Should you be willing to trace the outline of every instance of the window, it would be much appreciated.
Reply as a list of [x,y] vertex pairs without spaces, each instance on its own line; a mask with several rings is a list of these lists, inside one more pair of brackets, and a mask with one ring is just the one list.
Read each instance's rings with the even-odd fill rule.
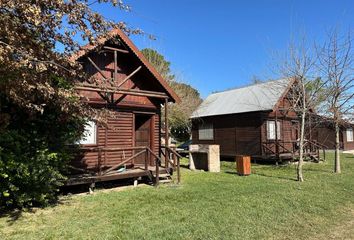
[[353,129],[351,128],[349,128],[346,130],[347,142],[353,142],[354,138],[353,137]]
[[[270,140],[274,140],[276,139],[275,130],[276,132],[275,122],[274,120],[271,120],[267,121],[267,139]],[[281,128],[280,123],[281,122],[277,121],[277,138],[280,139],[281,139]]]
[[213,137],[214,134],[213,129],[213,124],[209,123],[203,123],[199,125],[199,140],[211,140],[215,139]]
[[97,130],[96,123],[93,121],[88,121],[85,126],[84,133],[82,138],[79,142],[79,144],[86,145],[92,144],[96,144],[97,143],[96,139],[97,141],[96,135],[97,137]]

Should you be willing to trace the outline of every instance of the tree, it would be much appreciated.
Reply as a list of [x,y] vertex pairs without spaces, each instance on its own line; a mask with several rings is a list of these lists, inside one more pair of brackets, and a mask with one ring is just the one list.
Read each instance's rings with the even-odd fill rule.
[[333,31],[329,36],[328,42],[325,43],[322,48],[318,48],[319,60],[319,66],[324,78],[326,81],[326,87],[329,91],[326,111],[331,114],[331,118],[335,127],[335,156],[334,173],[341,173],[340,156],[340,127],[346,120],[345,118],[352,116],[354,104],[353,102],[354,98],[354,63],[352,41],[352,39],[349,32],[347,36],[339,36],[337,31]]
[[149,60],[149,62],[153,64],[153,65],[163,78],[168,81],[174,81],[175,79],[175,75],[171,73],[171,71],[170,67],[171,63],[165,59],[165,57],[156,51],[156,50],[148,48],[144,48],[146,49],[142,49],[141,51],[145,57]]
[[[44,204],[54,199],[67,165],[71,157],[67,146],[80,138],[84,127],[84,118],[88,117],[99,120],[100,114],[82,103],[79,96],[73,88],[76,82],[85,81],[85,76],[79,64],[68,59],[79,47],[80,42],[95,43],[95,39],[106,36],[112,28],[122,28],[127,34],[142,32],[128,28],[122,21],[118,23],[107,20],[101,15],[91,9],[91,3],[84,0],[70,0],[66,1],[58,0],[9,0],[0,2],[0,69],[0,206],[15,207],[30,206],[34,204]],[[129,7],[120,0],[109,0],[105,1],[95,1],[96,4],[103,3],[109,3],[114,7],[124,11],[130,11]]]
[[189,119],[195,109],[201,104],[202,100],[201,100],[199,92],[188,84],[170,81],[170,85],[177,94],[181,99],[181,102],[178,104],[172,104],[169,108],[170,113],[169,118],[170,130],[173,137],[179,141],[185,141],[190,139],[191,127],[191,120]]
[[280,67],[280,71],[284,77],[289,78],[293,80],[293,84],[289,91],[287,98],[289,102],[289,111],[292,111],[296,113],[300,120],[300,134],[298,142],[299,144],[299,159],[297,167],[297,180],[301,182],[304,181],[303,173],[304,151],[306,124],[306,120],[313,109],[315,109],[318,104],[320,94],[322,87],[326,84],[323,82],[318,80],[314,75],[316,59],[316,55],[313,47],[308,45],[305,39],[302,39],[299,44],[291,43],[286,59]]
[[170,63],[159,53],[155,50],[151,49],[143,49],[142,52],[144,55],[168,82],[171,87],[177,94],[181,99],[181,103],[177,104],[173,104],[169,105],[169,114],[168,118],[171,135],[176,139],[180,141],[184,141],[190,139],[191,126],[191,122],[189,118],[193,111],[201,104],[201,100],[199,92],[188,84],[182,83],[176,81],[176,77],[171,71],[170,67]]

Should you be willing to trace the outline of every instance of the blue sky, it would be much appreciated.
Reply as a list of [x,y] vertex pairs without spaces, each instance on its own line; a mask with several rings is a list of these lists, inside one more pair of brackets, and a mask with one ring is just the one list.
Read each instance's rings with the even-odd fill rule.
[[95,8],[105,16],[110,19],[126,21],[131,27],[137,27],[156,36],[158,40],[151,40],[146,36],[133,36],[132,40],[141,49],[147,47],[155,48],[160,52],[172,63],[172,67],[182,81],[190,84],[199,90],[202,96],[205,97],[212,92],[245,85],[255,76],[261,79],[267,79],[277,77],[271,69],[273,56],[285,51],[290,40],[298,35],[305,33],[308,39],[322,42],[330,28],[337,27],[345,31],[353,28],[354,18],[354,0],[245,0],[241,1],[233,0],[125,0],[132,8],[132,13],[125,13],[104,5],[96,5]]

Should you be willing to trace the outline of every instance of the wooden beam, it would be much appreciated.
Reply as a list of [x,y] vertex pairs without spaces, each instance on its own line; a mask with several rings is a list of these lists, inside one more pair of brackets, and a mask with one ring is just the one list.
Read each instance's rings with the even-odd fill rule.
[[123,94],[137,96],[150,97],[157,98],[166,99],[169,97],[165,96],[162,96],[157,94],[142,92],[134,92],[127,90],[112,90],[106,89],[108,90],[94,88],[86,87],[81,87],[79,86],[74,88],[77,90],[88,91],[98,92],[96,91],[111,93]]
[[104,46],[103,48],[108,50],[124,53],[129,53],[129,51],[127,50],[120,49],[112,47]]
[[96,69],[102,76],[106,81],[107,79],[101,70],[93,61],[90,57],[87,57],[87,58],[89,61]]
[[126,81],[127,81],[134,75],[143,67],[141,66],[140,66],[129,75],[119,84],[118,83],[117,88],[121,87]]
[[149,93],[158,95],[166,97],[168,96],[165,93],[161,92],[151,91],[147,90],[131,89],[119,89],[115,87],[109,86],[103,86],[103,87],[93,84],[78,83],[77,86],[81,87],[98,88],[96,89],[107,90],[125,91],[128,91],[142,93]]
[[153,91],[149,91],[132,89],[118,89],[114,87],[100,87],[95,85],[87,84],[78,84],[75,88],[76,90],[89,91],[100,92],[113,93],[130,95],[137,96],[141,96],[157,98],[161,98],[164,99],[169,97],[166,94],[158,92]]
[[168,169],[169,161],[169,155],[168,151],[169,141],[169,136],[168,129],[169,131],[168,124],[168,100],[166,97],[165,102],[165,133],[165,147],[166,145],[165,152],[165,168]]
[[113,147],[103,147],[105,148],[99,147],[81,147],[80,150],[91,151],[98,151],[100,148],[102,152],[120,151],[137,150],[142,150],[147,148],[143,146],[137,146],[135,147],[125,147],[121,148]]
[[114,51],[114,81],[113,81],[114,83],[117,79],[117,51]]

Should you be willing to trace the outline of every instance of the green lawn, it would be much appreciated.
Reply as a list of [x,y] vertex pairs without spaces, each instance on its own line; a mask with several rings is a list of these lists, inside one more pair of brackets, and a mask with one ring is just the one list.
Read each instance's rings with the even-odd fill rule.
[[[253,165],[251,176],[241,177],[235,174],[234,163],[222,162],[222,173],[194,172],[184,169],[182,175],[182,182],[181,186],[167,185],[156,188],[147,186],[118,191],[97,191],[94,195],[76,196],[63,198],[63,203],[53,207],[37,210],[33,213],[24,213],[15,220],[9,216],[0,217],[0,227],[1,237],[15,239],[120,239],[331,239],[354,239],[354,156],[345,155],[342,159],[343,174],[337,175],[332,173],[332,160],[320,164],[308,163],[304,169],[305,182],[301,183],[295,181],[295,166]],[[332,154],[327,158],[333,158]]]

